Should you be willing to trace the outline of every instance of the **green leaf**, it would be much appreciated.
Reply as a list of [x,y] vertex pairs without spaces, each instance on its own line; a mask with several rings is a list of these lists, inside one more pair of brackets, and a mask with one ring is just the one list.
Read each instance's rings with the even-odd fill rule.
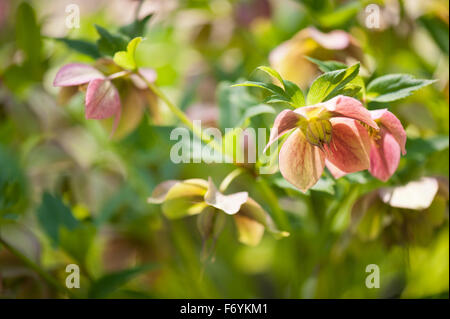
[[449,55],[449,26],[443,21],[437,17],[431,16],[421,16],[418,21],[427,29],[433,39],[439,47],[445,54]]
[[62,38],[53,38],[56,40],[63,43],[69,48],[73,50],[88,56],[92,57],[93,59],[97,59],[101,57],[101,55],[98,49],[96,44],[86,40],[74,39],[65,38],[61,37]]
[[111,294],[137,276],[144,273],[156,268],[156,264],[146,264],[148,265],[139,266],[134,268],[121,271],[105,275],[93,283],[89,290],[88,295],[89,298],[104,298]]
[[95,25],[95,27],[100,37],[97,41],[98,50],[101,54],[109,56],[113,56],[115,52],[126,50],[127,45],[128,41],[125,37],[119,34],[113,34],[101,26]]
[[278,86],[271,83],[267,83],[254,81],[245,81],[247,82],[232,85],[231,87],[238,87],[242,86],[247,87],[254,87],[263,89],[275,94],[282,96],[284,96],[285,93],[284,93],[283,89]]
[[239,126],[242,121],[242,117],[246,110],[253,106],[259,105],[258,100],[250,94],[246,88],[241,86],[234,88],[230,86],[230,82],[221,82],[218,87],[217,92],[217,99],[220,113],[219,120],[219,124],[222,129]]
[[390,102],[404,98],[410,95],[415,91],[423,87],[435,82],[435,80],[415,79],[411,75],[403,74],[391,74],[376,78],[367,85],[367,98],[369,101],[380,102]]
[[18,160],[10,154],[8,150],[4,148],[0,144],[0,225],[3,219],[14,219],[25,210],[27,202],[27,193],[25,177],[21,169],[18,165]]
[[59,240],[61,248],[71,256],[78,262],[84,264],[89,249],[94,239],[96,232],[96,228],[91,224],[80,224],[75,228],[71,230],[65,227],[60,228],[59,235]]
[[284,82],[280,74],[275,70],[269,67],[265,66],[260,66],[256,69],[258,69],[266,73],[279,81],[280,84],[284,86]]
[[331,60],[329,61],[323,61],[310,57],[306,56],[307,59],[318,66],[321,71],[325,73],[342,69],[346,69],[348,66],[345,64],[341,62]]
[[127,25],[120,27],[118,31],[124,35],[129,37],[131,39],[138,37],[143,36],[145,32],[145,27],[147,23],[152,16],[152,14],[149,14],[143,18],[134,20],[133,22]]
[[307,97],[307,105],[311,105],[319,103],[330,99],[338,95],[343,93],[346,85],[351,81],[358,75],[359,71],[360,64],[358,63],[345,69],[328,72],[323,74],[316,79],[312,84]]
[[320,23],[323,27],[332,29],[333,28],[337,28],[342,26],[346,24],[350,21],[361,11],[362,5],[361,1],[353,1],[345,3],[345,4],[331,10],[325,14],[321,14],[318,19]]
[[290,81],[286,80],[284,80],[285,91],[290,101],[289,104],[295,108],[305,106],[305,98],[303,93],[301,89],[294,83]]
[[42,43],[40,31],[40,27],[37,21],[35,12],[31,5],[23,1],[18,7],[15,22],[15,28],[16,44],[18,48],[22,50],[25,55],[25,62],[22,64],[27,66],[27,77],[31,77],[34,81],[40,81],[43,74],[42,59],[41,60]]
[[37,210],[37,217],[40,224],[43,229],[46,233],[52,240],[55,244],[59,244],[60,232],[61,228],[65,228],[69,230],[72,230],[79,226],[79,222],[73,215],[70,208],[64,204],[60,198],[45,192],[42,197],[42,201],[40,205]]
[[130,41],[127,46],[127,50],[125,51],[120,51],[115,53],[113,59],[116,64],[121,67],[125,69],[131,70],[135,70],[137,67],[135,59],[135,51],[137,47],[142,40],[142,38],[141,37],[137,37]]

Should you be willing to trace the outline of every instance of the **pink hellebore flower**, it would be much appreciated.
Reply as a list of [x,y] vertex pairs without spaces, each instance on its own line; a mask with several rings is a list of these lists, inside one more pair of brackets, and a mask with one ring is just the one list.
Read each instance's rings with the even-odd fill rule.
[[[89,65],[78,63],[72,63],[64,66],[57,73],[54,80],[53,85],[60,87],[75,87],[87,84],[85,103],[85,115],[86,119],[104,119],[114,117],[114,122],[111,134],[112,136],[119,123],[122,111],[120,97],[117,89],[110,80],[126,75],[126,71],[119,72],[106,76],[95,68]],[[141,69],[138,71],[152,82],[155,76],[154,71],[149,69]],[[143,81],[132,73],[131,78],[137,87],[141,87]]]
[[383,181],[387,181],[397,169],[400,159],[400,153],[405,156],[406,152],[405,146],[407,137],[406,138],[406,133],[401,123],[397,117],[386,109],[376,110],[370,112],[372,118],[380,127],[379,133],[369,129],[371,137],[370,166],[369,172],[375,177]]
[[338,171],[344,174],[368,169],[370,165],[369,155],[371,146],[368,131],[359,121],[375,130],[379,129],[369,112],[357,99],[340,95],[331,100],[311,106],[304,107],[293,110],[284,110],[276,117],[267,148],[276,140],[287,132],[294,130],[282,146],[279,155],[279,166],[281,173],[286,180],[304,192],[314,185],[320,177],[326,164],[330,171]]

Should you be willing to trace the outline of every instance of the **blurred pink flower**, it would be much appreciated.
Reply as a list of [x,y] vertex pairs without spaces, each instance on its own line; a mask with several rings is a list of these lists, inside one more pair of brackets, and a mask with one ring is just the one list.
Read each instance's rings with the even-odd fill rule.
[[366,128],[359,121],[378,131],[378,125],[373,121],[369,112],[359,101],[353,98],[340,95],[328,101],[311,106],[299,108],[294,111],[284,110],[276,117],[267,148],[276,140],[289,131],[295,129],[282,146],[279,155],[279,165],[281,173],[286,180],[304,192],[314,185],[320,177],[326,164],[332,173],[345,174],[362,170],[369,168],[370,139]]
[[[126,71],[120,71],[107,76],[92,66],[80,63],[71,63],[62,67],[57,73],[54,80],[53,85],[59,87],[67,88],[68,87],[77,87],[82,90],[86,89],[85,104],[85,115],[86,119],[104,119],[114,117],[114,122],[111,133],[112,137],[118,126],[122,112],[121,100],[117,89],[112,82],[112,79],[127,75]],[[152,83],[156,77],[154,70],[142,68],[138,71]],[[143,89],[145,84],[136,74],[131,74],[130,77],[134,85],[138,89]],[[77,91],[69,90],[65,92],[68,98]],[[63,95],[63,100],[67,97]]]

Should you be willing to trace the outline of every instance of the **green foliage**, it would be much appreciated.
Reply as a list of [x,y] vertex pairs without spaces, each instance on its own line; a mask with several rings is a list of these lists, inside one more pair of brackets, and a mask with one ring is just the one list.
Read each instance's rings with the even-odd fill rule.
[[88,56],[94,59],[97,59],[101,57],[101,55],[95,43],[85,40],[76,39],[62,38],[56,38],[54,39],[63,43],[70,49]]
[[100,37],[97,41],[97,44],[99,52],[104,55],[111,56],[111,57],[117,52],[126,50],[127,44],[128,42],[125,37],[119,34],[111,33],[106,29],[100,26],[95,25],[96,30]]
[[142,37],[144,34],[146,25],[153,15],[151,13],[143,18],[134,20],[133,22],[127,25],[125,25],[119,28],[118,31],[124,35],[129,37],[131,39],[138,37]]
[[343,94],[348,87],[345,86],[351,81],[358,75],[359,71],[360,64],[358,63],[345,69],[341,69],[325,73],[318,77],[312,84],[309,90],[307,97],[307,105],[311,105],[319,103],[330,99],[340,94]]
[[156,268],[156,264],[148,264],[137,267],[105,275],[94,282],[89,289],[88,298],[104,298],[123,286],[128,282],[139,275],[141,275]]
[[392,102],[407,97],[417,90],[431,84],[436,80],[415,79],[411,76],[406,74],[390,74],[388,75],[382,76],[375,79],[370,82],[367,87],[367,97],[369,101],[378,102]]

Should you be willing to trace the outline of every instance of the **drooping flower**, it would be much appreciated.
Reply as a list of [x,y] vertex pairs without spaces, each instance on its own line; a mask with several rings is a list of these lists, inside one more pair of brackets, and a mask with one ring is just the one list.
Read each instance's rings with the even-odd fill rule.
[[422,177],[421,179],[412,181],[404,185],[377,189],[362,196],[353,204],[351,216],[351,229],[361,240],[373,240],[381,236],[386,245],[409,243],[426,244],[432,237],[433,230],[443,223],[447,216],[449,193],[448,179],[441,177]]
[[341,30],[335,30],[328,33],[323,33],[316,29],[310,27],[300,31],[292,38],[278,46],[271,52],[269,57],[270,65],[281,74],[284,79],[292,81],[302,88],[306,88],[319,72],[317,66],[306,58],[307,56],[323,60],[335,60],[347,63],[351,60],[363,61],[363,53],[361,48],[356,39],[346,32]]
[[397,117],[386,109],[382,109],[378,110],[370,111],[373,120],[378,124],[380,128],[379,133],[369,129],[371,137],[370,166],[369,172],[375,177],[383,181],[387,181],[397,169],[400,159],[400,153],[405,156],[406,152],[405,146],[407,137],[406,138],[406,133],[401,123]]
[[[115,132],[119,124],[122,113],[122,105],[118,90],[111,80],[122,77],[129,76],[136,90],[144,90],[145,83],[138,77],[134,74],[129,74],[117,67],[114,68],[115,73],[106,75],[94,67],[86,64],[78,63],[71,63],[62,67],[57,73],[54,80],[53,85],[62,88],[60,96],[64,102],[77,92],[76,87],[80,90],[86,91],[85,100],[85,115],[86,119],[95,119],[100,120],[113,117],[114,119],[111,135]],[[153,82],[156,77],[155,71],[149,69],[141,68],[139,71],[141,75],[147,78],[147,80]],[[104,60],[99,62],[98,66],[104,69],[111,69],[112,60],[108,61]],[[136,103],[129,108],[139,108],[142,103]],[[130,110],[125,110],[125,114],[132,114],[131,118],[136,118]],[[137,101],[131,93],[133,103]],[[141,107],[137,113],[142,114]],[[128,97],[123,99],[127,101]]]
[[360,122],[375,130],[379,129],[377,124],[373,121],[368,110],[356,99],[340,95],[328,101],[311,106],[304,107],[293,110],[284,110],[276,117],[267,148],[280,137],[289,131],[294,130],[284,143],[279,154],[279,166],[281,173],[286,180],[304,192],[314,185],[322,174],[325,164],[332,171],[337,168],[340,172],[349,173],[369,169],[370,138],[367,129]]
[[284,237],[288,235],[288,233],[277,230],[271,218],[259,204],[248,196],[248,192],[241,192],[225,195],[218,191],[211,179],[208,181],[201,179],[189,179],[183,181],[173,180],[165,181],[157,186],[148,200],[149,203],[162,204],[162,211],[169,218],[174,219],[192,215],[199,215],[198,223],[200,231],[204,239],[215,238],[220,232],[223,225],[223,218],[227,215],[233,216],[238,231],[239,241],[245,244],[254,246],[259,243],[263,235],[265,229],[277,236]]

